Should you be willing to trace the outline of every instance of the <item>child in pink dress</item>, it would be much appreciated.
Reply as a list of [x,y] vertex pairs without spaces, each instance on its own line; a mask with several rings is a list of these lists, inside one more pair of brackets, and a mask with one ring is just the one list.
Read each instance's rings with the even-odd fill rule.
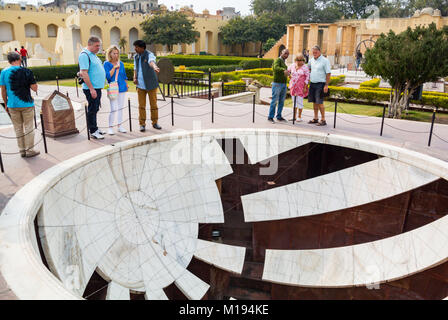
[[299,54],[295,59],[295,63],[291,65],[288,69],[290,73],[290,80],[289,87],[293,102],[294,108],[294,113],[293,118],[289,121],[296,121],[296,113],[297,107],[299,110],[299,117],[296,122],[302,122],[302,114],[304,103],[304,99],[308,94],[308,85],[310,78],[310,73],[308,68],[305,63],[305,59],[303,55]]

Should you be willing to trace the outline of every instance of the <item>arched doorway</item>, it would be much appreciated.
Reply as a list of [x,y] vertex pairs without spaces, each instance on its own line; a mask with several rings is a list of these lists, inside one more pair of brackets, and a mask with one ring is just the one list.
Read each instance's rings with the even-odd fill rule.
[[119,28],[117,27],[113,27],[110,31],[110,45],[114,45],[118,46],[121,36],[121,32]]
[[49,38],[53,38],[57,37],[58,27],[54,24],[49,24],[47,27],[47,34]]
[[95,25],[96,26],[93,26],[90,30],[90,34],[91,36],[95,36],[101,39],[102,41],[102,32],[101,28]]
[[27,23],[29,24],[25,24],[25,37],[28,38],[39,38],[40,36],[39,28],[36,24],[32,23]]
[[135,50],[133,44],[137,39],[138,41],[138,30],[135,28],[131,28],[129,31],[129,44],[130,52],[135,52]]
[[212,51],[213,47],[213,33],[211,31],[207,31],[205,37],[205,50],[208,54],[209,53]]
[[6,42],[13,41],[14,39],[13,25],[11,23],[5,22],[0,22],[0,42]]

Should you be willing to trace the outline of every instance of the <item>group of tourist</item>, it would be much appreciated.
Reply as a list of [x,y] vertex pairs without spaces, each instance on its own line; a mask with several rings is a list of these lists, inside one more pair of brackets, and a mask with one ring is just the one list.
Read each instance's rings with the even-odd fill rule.
[[[114,127],[117,126],[120,133],[127,133],[122,125],[123,123],[122,110],[125,108],[126,94],[129,88],[124,65],[120,60],[120,49],[116,46],[111,46],[106,53],[106,60],[103,64],[96,54],[100,51],[101,41],[98,37],[93,36],[89,38],[87,47],[79,54],[80,77],[83,81],[83,90],[88,102],[87,116],[87,120],[89,131],[92,137],[96,139],[104,139],[105,132],[99,129],[97,125],[97,114],[101,105],[102,88],[103,90],[106,79],[109,84],[108,95],[110,102],[109,127],[107,133],[111,135],[115,134]],[[153,128],[160,130],[161,128],[158,123],[157,91],[159,84],[158,85],[157,75],[160,71],[156,64],[156,58],[154,54],[146,49],[146,43],[142,40],[138,40],[133,43],[136,53],[134,57],[134,72],[133,81],[136,85],[137,89],[139,108],[139,114],[140,132],[146,131],[146,96],[148,95],[150,103],[151,113],[151,119]],[[117,118],[117,122],[115,125],[115,118]]]
[[[319,46],[313,46],[312,51],[313,56],[307,63],[306,52],[297,55],[293,64],[288,67],[285,63],[289,56],[289,49],[282,50],[280,57],[274,61],[273,67],[274,81],[272,85],[272,99],[268,117],[268,121],[275,123],[274,118],[277,109],[276,120],[283,122],[287,122],[282,116],[282,112],[286,96],[288,79],[289,77],[289,87],[294,109],[293,118],[289,121],[294,121],[301,122],[304,103],[304,98],[308,97],[308,101],[313,103],[314,113],[314,117],[309,123],[324,127],[326,124],[325,115],[324,98],[329,92],[329,86],[331,75],[331,66],[329,60],[321,54],[321,50]],[[318,119],[319,110],[321,115],[321,120]],[[296,118],[297,112],[299,109],[298,118]]]
[[[331,74],[330,63],[321,53],[321,49],[316,45],[312,50],[313,57],[307,62],[307,52],[297,55],[293,64],[288,67],[285,62],[289,56],[289,49],[284,49],[279,58],[274,61],[273,67],[274,81],[272,85],[272,100],[269,112],[268,120],[273,123],[277,106],[276,120],[281,121],[286,121],[282,116],[288,81],[294,107],[293,121],[301,122],[304,103],[304,98],[308,97],[308,101],[314,103],[314,118],[308,123],[322,126],[326,126],[324,102],[324,98],[327,93]],[[97,55],[101,46],[101,40],[95,36],[90,36],[87,46],[79,55],[79,63],[80,71],[78,75],[81,80],[84,93],[88,102],[87,115],[88,130],[94,139],[104,139],[105,131],[100,130],[97,124],[97,114],[101,106],[102,91],[106,81],[110,84],[107,91],[110,102],[110,108],[108,134],[113,135],[115,126],[120,133],[126,133],[126,129],[122,126],[123,122],[122,111],[125,107],[126,93],[129,88],[124,64],[120,60],[120,49],[116,46],[111,46],[106,53],[106,60],[103,64]],[[37,92],[37,85],[32,71],[26,68],[27,51],[10,52],[7,57],[11,66],[2,71],[0,77],[1,94],[15,130],[21,157],[32,157],[38,155],[39,151],[34,150],[34,130],[33,126],[34,110],[34,102],[31,96],[30,89]],[[162,129],[158,123],[157,91],[159,86],[157,74],[161,71],[156,64],[156,56],[146,48],[146,43],[140,39],[133,43],[135,49],[133,81],[136,85],[138,98],[140,131],[144,132],[146,128],[146,96],[149,96],[152,126],[158,130]],[[319,110],[321,115],[320,122],[318,118]]]
[[[108,95],[110,102],[109,127],[107,133],[111,135],[115,134],[113,127],[117,126],[119,132],[126,133],[126,129],[122,126],[123,122],[122,111],[125,107],[126,93],[129,88],[124,64],[120,60],[120,49],[116,46],[111,46],[106,52],[106,60],[103,64],[97,56],[101,46],[101,40],[93,35],[88,41],[87,47],[81,52],[78,59],[80,70],[78,75],[82,80],[83,91],[88,102],[87,117],[88,130],[94,139],[104,139],[105,132],[99,129],[97,123],[97,114],[101,105],[102,91],[107,80],[109,84]],[[28,52],[22,46],[22,50],[8,53],[7,57],[10,67],[3,69],[0,75],[0,83],[2,99],[5,105],[5,110],[9,113],[15,132],[21,157],[31,158],[41,153],[34,149],[34,101],[31,95],[31,90],[37,92],[38,87],[32,71],[27,68],[27,62]],[[146,128],[146,95],[150,102],[152,127],[158,130],[162,129],[158,124],[157,90],[159,86],[157,75],[160,71],[156,64],[156,58],[153,53],[146,49],[146,42],[137,39],[134,43],[136,54],[134,58],[134,70],[133,81],[136,85],[138,95],[140,131],[144,132]]]

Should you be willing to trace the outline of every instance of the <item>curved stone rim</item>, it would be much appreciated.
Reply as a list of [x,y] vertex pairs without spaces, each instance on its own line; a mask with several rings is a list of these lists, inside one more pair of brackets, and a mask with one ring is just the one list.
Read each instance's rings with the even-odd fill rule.
[[314,142],[350,148],[373,153],[391,158],[416,167],[448,180],[448,163],[428,155],[379,142],[348,136],[315,132],[267,129],[210,129],[212,130],[188,131],[158,135],[131,140],[100,148],[77,156],[71,159],[64,161],[45,171],[21,188],[10,200],[0,215],[0,271],[9,287],[19,299],[53,300],[70,299],[83,299],[68,291],[62,284],[42,263],[37,244],[34,226],[34,220],[41,205],[44,194],[59,181],[75,170],[90,162],[118,152],[146,144],[167,141],[173,139],[198,136],[209,136],[235,138],[243,134],[266,134],[264,133],[298,136],[314,139]]

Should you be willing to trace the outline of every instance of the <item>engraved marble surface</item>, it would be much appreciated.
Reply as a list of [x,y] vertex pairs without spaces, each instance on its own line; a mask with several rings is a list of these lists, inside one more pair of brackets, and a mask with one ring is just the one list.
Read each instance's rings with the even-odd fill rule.
[[244,210],[245,221],[250,222],[274,220],[301,217],[320,214],[348,208],[380,200],[400,194],[435,181],[440,178],[425,171],[389,158],[382,158],[370,162],[311,179],[257,193],[241,196]]
[[[336,179],[324,180],[319,183],[333,183],[334,188],[347,185],[340,179],[350,180],[352,184],[347,190],[356,190],[364,201],[373,201],[367,193],[371,190],[375,197],[386,197],[441,178],[448,179],[448,166],[445,162],[414,152],[371,141],[337,135],[279,130],[236,129],[232,130],[213,130],[171,134],[142,138],[95,150],[64,162],[46,171],[17,192],[0,216],[0,270],[12,291],[21,299],[80,299],[85,287],[94,271],[100,273],[108,282],[107,299],[127,299],[129,290],[144,292],[147,299],[168,299],[162,288],[173,283],[190,299],[199,299],[208,291],[208,285],[185,269],[193,256],[217,267],[232,272],[241,273],[246,249],[197,239],[198,223],[220,223],[224,220],[221,202],[215,181],[233,172],[215,139],[239,137],[245,146],[251,148],[250,139],[265,134],[271,136],[257,141],[264,150],[276,149],[274,153],[249,150],[250,161],[255,163],[308,142],[323,143],[371,152],[385,157],[367,164],[374,167],[367,170],[363,165],[351,168],[352,173],[341,171],[334,173]],[[308,286],[351,286],[400,278],[445,261],[448,255],[447,230],[447,219],[443,218],[435,222],[399,236],[356,246],[330,249],[293,251],[267,250],[263,279],[267,281]],[[334,202],[329,202],[327,209],[310,205],[312,215],[341,206],[356,205],[356,197],[340,197]],[[38,215],[39,234],[47,260],[53,272],[48,271],[42,263],[37,246],[33,221]],[[289,216],[270,215],[269,220],[289,218],[290,205],[277,202],[280,211],[286,208]],[[388,185],[379,191],[373,189],[374,181]],[[172,154],[182,153],[181,161],[172,161]],[[404,173],[402,177],[395,174],[398,170]],[[268,191],[280,191],[280,187]]]
[[430,268],[446,261],[448,254],[448,235],[446,231],[448,227],[448,216],[412,231],[378,241],[351,246],[328,249],[310,250],[266,250],[266,255],[263,276],[263,280],[279,283],[294,285],[316,287],[343,287],[372,285],[399,279]]
[[[69,287],[76,295],[82,295],[94,271],[98,268],[101,274],[119,286],[131,289],[144,287],[148,298],[166,298],[160,291],[174,282],[190,299],[201,299],[209,287],[186,270],[197,248],[198,223],[223,223],[223,211],[215,180],[231,172],[228,162],[222,162],[215,168],[213,161],[202,163],[202,160],[212,160],[222,152],[215,140],[205,140],[198,137],[185,141],[171,141],[143,145],[113,153],[105,157],[89,163],[68,175],[51,188],[45,196],[41,212],[38,217],[39,231],[50,266],[64,284],[69,282],[73,275],[70,271],[73,266],[80,267],[78,285]],[[207,150],[207,154],[197,163],[188,158],[176,163],[172,157],[174,148],[184,148],[191,145],[195,151]],[[203,243],[199,250],[204,261],[217,259],[213,249],[207,252]]]

